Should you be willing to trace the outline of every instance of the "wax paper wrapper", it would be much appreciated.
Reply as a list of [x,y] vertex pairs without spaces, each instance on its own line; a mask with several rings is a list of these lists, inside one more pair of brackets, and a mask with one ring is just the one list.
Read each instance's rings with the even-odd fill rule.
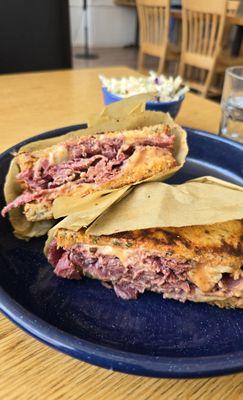
[[131,189],[129,193],[104,211],[95,221],[88,217],[84,219],[82,213],[78,212],[66,218],[50,230],[47,243],[46,248],[55,235],[57,229],[62,228],[77,231],[84,227],[87,228],[87,233],[98,236],[103,235],[110,235],[119,232],[160,227],[180,227],[198,225],[205,225],[223,222],[233,220],[238,220],[243,218],[243,188],[234,184],[212,177],[208,176],[195,179],[179,185],[169,185],[165,183],[157,182],[144,183]]
[[[188,150],[186,138],[186,132],[174,122],[168,114],[157,112],[145,111],[145,104],[149,97],[148,95],[140,95],[109,105],[99,116],[91,117],[88,128],[72,132],[61,136],[30,143],[20,148],[18,153],[47,149],[51,146],[69,139],[78,138],[82,136],[93,135],[104,132],[111,131],[119,131],[125,129],[135,129],[162,123],[168,124],[171,128],[176,137],[174,149],[174,155],[177,161],[177,166],[170,169],[168,173],[160,173],[149,178],[148,181],[162,181],[174,174],[183,166]],[[117,189],[99,188],[94,192],[87,194],[87,185],[84,184],[72,193],[72,196],[61,196],[55,199],[52,206],[52,211],[55,220],[79,211],[85,215],[87,208],[94,209],[92,216],[94,220],[108,206],[118,199],[130,188],[128,186]],[[27,221],[21,209],[21,207],[10,211],[10,220],[16,236],[22,239],[28,239],[32,237],[44,235],[50,228],[54,222],[53,220],[34,222]],[[4,189],[5,198],[7,203],[13,201],[17,196],[21,194],[21,189],[15,178],[20,169],[15,158],[11,162]],[[97,201],[100,197],[99,207],[96,206]],[[138,181],[133,184],[138,184],[144,181]]]

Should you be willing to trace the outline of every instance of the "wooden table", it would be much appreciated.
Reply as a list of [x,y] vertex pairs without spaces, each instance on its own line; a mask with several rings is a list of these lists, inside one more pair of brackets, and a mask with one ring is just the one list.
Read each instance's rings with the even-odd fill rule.
[[[243,374],[233,375],[225,377],[194,380],[155,379],[131,376],[101,369],[68,357],[38,342],[16,327],[4,317],[0,316],[0,400],[7,400],[121,400],[143,400],[147,399],[156,400],[178,400],[182,399],[197,400],[226,400],[243,398]],[[0,80],[1,95],[0,100],[0,123],[1,141],[0,150],[3,150],[19,141],[32,135],[55,128],[84,122],[90,113],[101,111],[103,106],[98,74],[103,73],[109,76],[116,76],[127,75],[136,72],[124,67],[115,68],[82,70],[2,76]],[[220,110],[217,104],[192,94],[188,94],[177,121],[183,125],[217,132],[220,115]]]

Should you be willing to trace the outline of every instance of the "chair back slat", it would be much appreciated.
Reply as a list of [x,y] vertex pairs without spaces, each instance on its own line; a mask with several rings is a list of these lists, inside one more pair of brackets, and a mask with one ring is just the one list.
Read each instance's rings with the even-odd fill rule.
[[199,52],[203,54],[203,46],[204,42],[203,39],[204,25],[204,21],[202,13],[199,14],[198,32],[198,46]]

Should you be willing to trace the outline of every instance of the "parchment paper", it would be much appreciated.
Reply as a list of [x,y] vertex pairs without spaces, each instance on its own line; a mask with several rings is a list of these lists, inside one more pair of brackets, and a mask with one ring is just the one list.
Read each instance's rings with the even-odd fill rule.
[[170,185],[163,183],[148,183],[135,188],[128,196],[112,207],[95,221],[87,231],[91,234],[97,235],[108,234],[129,230],[152,228],[153,227],[180,227],[185,226],[210,224],[243,218],[243,188],[212,177],[207,177],[193,180],[181,185]]
[[89,225],[87,233],[94,235],[110,235],[118,232],[159,227],[176,227],[211,224],[243,218],[243,188],[241,187],[210,176],[206,176],[192,180],[180,185],[170,185],[158,182],[145,183],[135,187],[124,197],[107,209],[93,222],[88,218],[84,221],[81,213],[77,213],[66,218],[49,231],[49,237],[47,245],[54,236],[57,228],[64,228],[76,231]]
[[[162,173],[153,176],[145,181],[161,181],[166,179],[174,174],[183,166],[188,150],[186,138],[186,132],[174,122],[168,114],[158,112],[144,111],[145,107],[145,102],[151,97],[147,95],[140,95],[120,101],[105,108],[101,115],[94,118],[89,124],[89,128],[69,133],[65,135],[28,144],[22,147],[19,152],[33,151],[47,148],[68,139],[78,138],[82,136],[93,135],[107,131],[113,131],[125,129],[135,129],[162,123],[169,124],[176,137],[174,155],[177,161],[178,165],[170,170],[168,174]],[[57,219],[78,211],[82,211],[86,212],[88,203],[91,208],[98,198],[104,195],[103,189],[93,197],[93,193],[87,195],[83,198],[81,191],[77,188],[77,195],[73,194],[74,198],[65,196],[60,197],[53,202],[53,216]],[[47,232],[55,221],[28,222],[25,217],[20,208],[18,208],[10,211],[10,220],[14,229],[14,233],[18,238],[25,239],[35,236],[41,236]],[[9,171],[6,177],[4,191],[6,202],[8,203],[14,200],[21,192],[21,188],[16,180],[16,176],[19,170],[15,157],[10,165]],[[120,197],[117,189],[104,191],[106,193],[115,191],[114,195],[110,196],[111,204],[114,197],[115,200]],[[130,188],[128,187],[124,189],[125,192]],[[142,181],[134,183],[136,184],[141,183]]]

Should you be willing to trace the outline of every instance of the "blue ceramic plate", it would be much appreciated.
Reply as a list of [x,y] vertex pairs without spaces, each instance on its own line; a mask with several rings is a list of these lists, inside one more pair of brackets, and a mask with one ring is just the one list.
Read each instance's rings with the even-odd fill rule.
[[[184,304],[171,300],[163,300],[159,294],[146,293],[135,301],[125,301],[117,298],[114,292],[105,288],[97,281],[85,279],[81,282],[64,280],[55,276],[42,253],[45,238],[32,240],[28,242],[18,240],[13,236],[11,227],[7,219],[0,219],[0,307],[3,313],[23,329],[41,341],[65,353],[90,363],[114,370],[135,374],[158,377],[199,377],[226,374],[243,370],[243,310],[224,310],[205,304],[196,304],[188,302]],[[188,129],[190,152],[185,166],[170,182],[179,183],[192,178],[204,175],[212,175],[239,184],[243,184],[243,167],[242,163],[243,145],[202,132]],[[19,147],[22,143],[0,155],[0,179],[2,185],[11,159],[10,152]],[[73,126],[39,135],[34,139],[47,138],[81,128]],[[1,193],[1,208],[5,202]]]

